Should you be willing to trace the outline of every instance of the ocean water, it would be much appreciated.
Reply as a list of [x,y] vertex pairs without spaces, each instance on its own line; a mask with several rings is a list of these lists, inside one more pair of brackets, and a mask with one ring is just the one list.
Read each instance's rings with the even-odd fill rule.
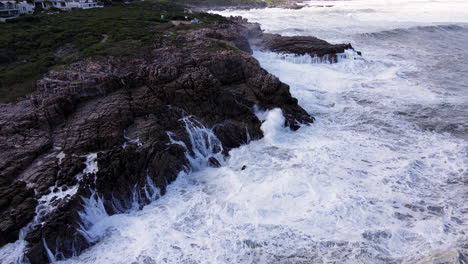
[[142,209],[123,214],[108,216],[99,205],[99,201],[87,200],[90,208],[82,216],[93,224],[85,231],[99,242],[79,256],[66,260],[61,263],[365,263],[468,263],[468,43],[468,1],[391,0],[309,1],[308,6],[300,10],[267,9],[217,12],[224,15],[241,15],[254,22],[259,22],[266,31],[286,35],[313,35],[334,43],[348,42],[364,54],[362,58],[349,50],[337,64],[319,63],[305,56],[299,57],[256,51],[254,55],[263,67],[291,86],[291,94],[299,99],[299,104],[316,118],[316,123],[293,132],[283,127],[284,119],[280,109],[256,113],[263,122],[264,138],[231,151],[221,168],[209,168],[204,165],[211,154],[219,157],[219,143],[208,129],[195,122],[189,122],[187,128],[193,139],[212,143],[198,145],[197,157],[190,157],[195,169],[188,173],[182,172],[164,196]]

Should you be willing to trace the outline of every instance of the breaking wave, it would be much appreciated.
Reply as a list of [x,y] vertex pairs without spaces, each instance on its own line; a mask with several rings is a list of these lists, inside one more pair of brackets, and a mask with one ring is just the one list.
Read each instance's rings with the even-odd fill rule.
[[405,28],[399,28],[369,33],[363,33],[361,37],[371,37],[385,39],[389,37],[394,37],[403,36],[411,34],[426,33],[432,33],[436,34],[443,33],[461,33],[459,32],[468,33],[468,25],[448,24],[450,25],[438,25],[424,26],[420,26]]

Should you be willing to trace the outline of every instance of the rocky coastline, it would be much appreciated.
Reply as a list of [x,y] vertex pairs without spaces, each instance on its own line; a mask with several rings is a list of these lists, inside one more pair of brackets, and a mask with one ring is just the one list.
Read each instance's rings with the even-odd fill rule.
[[[130,59],[117,56],[98,56],[85,59],[50,71],[37,82],[35,94],[15,104],[0,104],[0,247],[21,239],[27,242],[24,254],[31,263],[45,263],[78,255],[98,240],[85,232],[93,223],[84,220],[84,199],[101,202],[106,214],[110,215],[138,209],[165,194],[167,185],[174,181],[180,172],[192,170],[189,159],[198,155],[206,166],[219,166],[224,161],[211,153],[218,153],[226,157],[230,149],[262,137],[261,122],[255,115],[256,109],[266,110],[280,107],[285,117],[285,125],[296,131],[301,125],[313,122],[313,117],[300,107],[289,91],[289,87],[273,75],[266,72],[252,56],[252,48],[262,49],[291,54],[330,57],[352,48],[349,44],[335,45],[310,37],[285,37],[263,33],[258,25],[237,17],[228,20],[164,35],[154,35],[148,54]],[[194,144],[187,126],[210,129],[223,147],[203,154],[194,153]],[[202,136],[199,140],[210,140]]]
[[264,1],[255,2],[249,3],[243,3],[227,5],[219,4],[213,5],[209,5],[201,3],[190,3],[190,7],[200,12],[204,12],[212,10],[216,11],[220,11],[228,9],[233,10],[246,10],[266,8],[271,8],[294,9],[302,9],[305,5],[300,4],[306,1],[302,0],[285,0],[283,1],[275,1],[272,3],[268,3]]
[[301,4],[307,1],[301,0],[281,0],[259,1],[254,0],[250,1],[208,1],[192,0],[192,1],[184,2],[193,9],[202,12],[211,10],[220,11],[228,9],[233,10],[247,10],[256,9],[271,8],[294,9],[302,9],[305,5]]

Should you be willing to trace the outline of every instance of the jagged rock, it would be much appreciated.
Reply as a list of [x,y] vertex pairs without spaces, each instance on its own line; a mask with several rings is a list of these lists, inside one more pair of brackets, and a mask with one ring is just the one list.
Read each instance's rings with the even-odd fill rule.
[[[297,55],[308,55],[322,59],[328,60],[330,62],[337,62],[337,53],[342,53],[347,49],[354,49],[350,44],[331,44],[326,41],[310,36],[283,36],[276,34],[264,33],[261,29],[259,23],[250,23],[245,19],[239,16],[235,17],[231,16],[230,20],[241,26],[236,28],[240,33],[248,38],[250,45],[256,49],[272,51],[279,53]],[[362,54],[358,51],[358,55]]]
[[323,40],[310,36],[283,36],[275,34],[263,34],[263,37],[260,43],[256,44],[267,49],[275,52],[299,55],[303,55],[307,54],[313,57],[323,57],[327,55],[333,58],[336,56],[336,53],[343,53],[347,49],[352,49],[351,44],[331,44]]
[[17,177],[18,174],[29,165],[42,153],[46,152],[52,145],[52,141],[49,134],[50,130],[49,125],[46,120],[37,110],[37,109],[31,101],[22,101],[14,105],[0,105],[0,180],[1,186],[8,184]]
[[[25,239],[28,243],[26,255],[31,263],[48,263],[45,245],[60,259],[78,254],[95,242],[79,231],[80,225],[85,225],[77,212],[83,210],[82,197],[87,198],[93,194],[102,199],[107,215],[128,211],[136,203],[143,206],[166,192],[166,186],[175,180],[179,172],[188,168],[187,155],[194,155],[184,121],[188,116],[212,130],[222,144],[222,153],[227,155],[230,149],[262,137],[261,123],[255,115],[257,107],[263,110],[281,107],[287,126],[296,130],[300,123],[310,123],[314,119],[297,104],[297,100],[291,96],[288,86],[264,70],[254,58],[247,37],[265,36],[256,25],[246,24],[242,21],[220,24],[208,28],[183,31],[184,45],[163,37],[155,37],[153,50],[144,58],[98,57],[80,61],[50,72],[37,83],[37,93],[31,98],[12,105],[0,105],[0,245],[16,240],[20,229],[33,219],[38,201],[50,210],[38,217],[43,224],[34,223]],[[207,166],[220,167],[219,160],[207,157]],[[148,195],[148,185],[159,189]],[[328,52],[339,51],[336,47]]]
[[213,157],[210,157],[208,160],[208,164],[210,167],[217,168],[221,167],[221,165],[217,159]]
[[31,221],[34,216],[34,210],[37,203],[35,199],[33,199],[34,195],[34,191],[26,187],[26,183],[21,181],[16,181],[16,182],[5,187],[0,187],[0,247],[8,243],[16,241],[18,238],[18,230]]

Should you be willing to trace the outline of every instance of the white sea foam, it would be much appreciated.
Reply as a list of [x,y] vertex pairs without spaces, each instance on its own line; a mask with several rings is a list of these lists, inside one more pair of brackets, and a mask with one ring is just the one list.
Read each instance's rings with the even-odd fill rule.
[[[266,31],[288,35],[312,35],[324,39],[334,41],[349,41],[349,35],[374,32],[399,28],[407,28],[422,25],[431,25],[443,23],[468,23],[468,2],[464,0],[451,0],[445,1],[429,0],[344,0],[320,1],[309,1],[305,8],[297,10],[286,10],[277,8],[265,9],[215,11],[212,12],[226,16],[233,15],[246,17],[252,22],[258,22]],[[331,7],[318,7],[330,4]]]
[[97,158],[97,153],[91,153],[85,156],[86,158],[85,164],[86,166],[82,173],[84,174],[88,174],[95,173],[98,171]]
[[23,252],[26,247],[27,243],[25,240],[21,239],[13,243],[6,244],[6,245],[0,248],[0,263],[5,264],[19,263],[23,263],[25,259],[24,260],[24,256]]
[[84,210],[79,213],[82,222],[80,230],[79,230],[90,243],[94,243],[99,239],[102,234],[101,231],[106,231],[101,228],[100,223],[109,216],[104,206],[103,201],[93,190],[89,198],[83,198],[83,204]]
[[266,115],[265,122],[263,122],[261,128],[264,134],[264,141],[269,143],[273,143],[281,138],[281,131],[285,129],[284,127],[285,123],[285,119],[281,110],[281,109],[277,108],[266,112]]
[[348,49],[344,53],[340,53],[336,55],[336,59],[328,55],[321,57],[306,55],[282,54],[277,53],[273,52],[265,52],[273,59],[279,59],[294,63],[295,64],[331,64],[337,62],[341,62],[348,58],[357,59],[362,59],[355,51]]
[[221,162],[224,160],[221,153],[223,149],[221,143],[217,137],[216,137],[211,129],[207,128],[202,124],[192,117],[185,117],[180,120],[184,125],[189,137],[191,148],[187,148],[184,142],[173,140],[169,132],[171,143],[179,144],[187,149],[186,156],[190,163],[191,169],[199,170],[205,168],[210,157],[214,157]]
[[[370,131],[360,132],[333,130],[325,123],[291,132],[277,125],[280,112],[275,110],[268,112],[263,128],[265,135],[275,132],[275,137],[268,137],[232,151],[228,166],[217,169],[209,168],[189,174],[181,173],[175,183],[170,186],[166,195],[143,210],[109,217],[99,223],[100,232],[107,232],[101,242],[76,259],[69,259],[67,263],[125,263],[129,261],[183,263],[187,262],[214,263],[270,263],[276,260],[288,261],[333,261],[348,262],[353,259],[368,262],[383,262],[389,258],[407,258],[405,262],[412,262],[437,250],[451,250],[462,236],[459,232],[462,226],[452,221],[451,217],[460,217],[462,203],[448,203],[460,199],[460,186],[447,186],[447,179],[456,180],[456,176],[449,173],[464,168],[459,159],[441,160],[443,153],[461,151],[459,144],[443,136],[433,136],[422,133],[410,138],[425,137],[423,150],[417,140],[408,146],[397,146],[398,139],[384,140]],[[443,211],[439,217],[430,212],[429,206],[441,206]],[[441,171],[444,177],[434,178],[427,174],[432,171]],[[444,140],[444,146],[440,149],[438,140]],[[411,210],[411,206],[425,210]],[[452,191],[447,197],[447,188]],[[444,230],[448,224],[451,230]]]

